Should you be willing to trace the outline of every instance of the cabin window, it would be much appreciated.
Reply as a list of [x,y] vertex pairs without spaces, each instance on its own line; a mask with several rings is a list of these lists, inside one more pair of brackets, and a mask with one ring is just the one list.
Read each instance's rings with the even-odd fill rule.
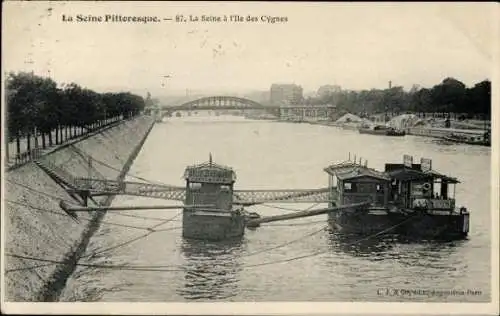
[[190,183],[189,186],[190,189],[196,190],[200,189],[202,185],[200,184],[202,183]]
[[220,188],[221,191],[230,191],[230,186],[228,185],[221,185]]
[[369,193],[367,194],[375,193],[376,187],[376,185],[372,183],[357,183],[356,186],[356,192],[361,193]]
[[383,192],[384,190],[384,186],[380,184],[376,184],[376,191],[379,192]]
[[351,191],[353,190],[353,186],[352,183],[348,182],[345,182],[344,185],[344,191],[347,192]]

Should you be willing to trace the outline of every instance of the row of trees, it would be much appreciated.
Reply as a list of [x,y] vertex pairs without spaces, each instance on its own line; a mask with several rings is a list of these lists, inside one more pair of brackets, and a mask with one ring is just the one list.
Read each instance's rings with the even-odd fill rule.
[[394,113],[409,112],[431,112],[454,113],[466,114],[468,116],[482,116],[488,119],[491,117],[491,82],[487,79],[476,84],[472,87],[468,88],[461,82],[453,78],[446,78],[440,83],[429,89],[414,85],[408,92],[403,90],[403,87],[398,86],[383,90],[377,89],[357,91],[342,91],[330,93],[317,98],[309,98],[306,102],[313,104],[334,104],[341,110],[360,114],[365,113],[373,113],[390,112]]
[[17,155],[21,152],[20,144],[23,137],[27,142],[27,152],[31,151],[31,138],[41,135],[42,147],[51,146],[94,130],[116,121],[138,115],[145,108],[145,100],[140,96],[126,92],[120,93],[98,93],[89,89],[83,88],[74,83],[69,84],[58,87],[56,82],[50,78],[37,76],[32,73],[10,73],[6,79],[7,133],[9,142],[15,139],[16,143]]

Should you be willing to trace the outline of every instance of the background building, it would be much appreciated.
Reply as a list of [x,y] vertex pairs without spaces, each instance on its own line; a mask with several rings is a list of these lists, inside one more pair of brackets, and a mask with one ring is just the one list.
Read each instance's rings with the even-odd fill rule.
[[321,98],[332,94],[337,93],[341,91],[341,87],[337,85],[324,85],[320,87],[317,92],[317,96]]
[[300,104],[303,100],[303,88],[295,84],[272,84],[270,91],[270,100],[271,104],[280,104],[278,103],[287,104]]

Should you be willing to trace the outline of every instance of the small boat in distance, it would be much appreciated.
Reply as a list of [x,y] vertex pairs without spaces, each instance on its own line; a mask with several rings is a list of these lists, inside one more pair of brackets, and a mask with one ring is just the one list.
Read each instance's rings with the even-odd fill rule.
[[363,125],[357,130],[362,134],[382,135],[387,136],[405,136],[405,131],[396,129],[395,128],[383,125],[375,125],[371,126],[365,125]]

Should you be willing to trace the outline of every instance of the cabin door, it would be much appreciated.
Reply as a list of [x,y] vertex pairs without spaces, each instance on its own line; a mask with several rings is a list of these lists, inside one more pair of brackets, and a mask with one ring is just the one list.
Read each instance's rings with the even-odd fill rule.
[[227,210],[231,209],[232,205],[232,201],[233,197],[232,188],[230,185],[221,185],[218,192],[217,208]]
[[408,208],[409,207],[410,199],[410,183],[408,182],[401,182],[400,186],[401,192],[400,191],[401,197],[401,201],[404,206],[404,207]]

